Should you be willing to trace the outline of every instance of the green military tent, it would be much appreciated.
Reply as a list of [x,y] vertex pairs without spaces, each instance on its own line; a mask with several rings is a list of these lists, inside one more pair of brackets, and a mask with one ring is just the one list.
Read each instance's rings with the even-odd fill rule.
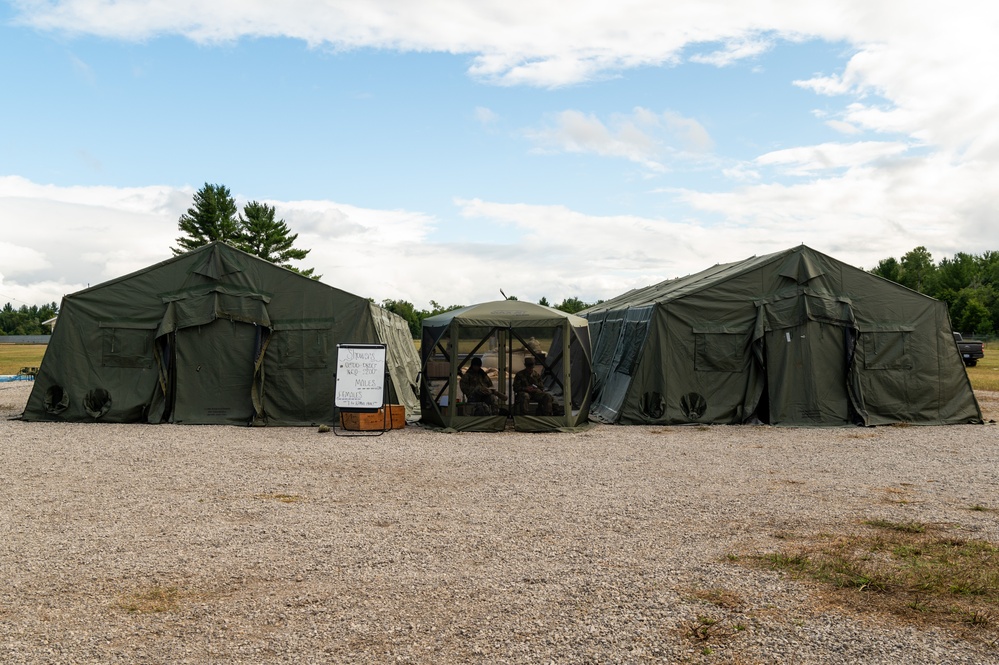
[[880,425],[894,423],[941,424],[981,422],[982,416],[957,350],[945,304],[803,246],[714,268],[626,293],[580,313],[590,322],[595,383],[591,418],[602,422],[628,424],[731,424],[755,422],[792,426]]
[[[501,431],[511,417],[515,429],[523,431],[553,431],[587,426],[592,381],[588,329],[586,319],[548,307],[514,300],[483,303],[447,312],[423,320],[421,354],[423,359],[421,389],[423,421],[432,425],[460,431]],[[535,367],[553,401],[552,414],[538,413],[538,404],[517,405],[514,387],[515,374],[523,369],[527,358],[535,360]],[[500,398],[489,407],[468,400],[461,390],[461,378],[474,358],[479,358]]]
[[337,344],[386,344],[388,402],[405,404],[408,419],[419,419],[417,388],[419,361],[406,321],[362,298],[308,278],[221,243],[213,243],[136,272],[64,297],[59,317],[23,415],[26,420],[48,421],[284,425],[306,425],[335,422],[334,400]]

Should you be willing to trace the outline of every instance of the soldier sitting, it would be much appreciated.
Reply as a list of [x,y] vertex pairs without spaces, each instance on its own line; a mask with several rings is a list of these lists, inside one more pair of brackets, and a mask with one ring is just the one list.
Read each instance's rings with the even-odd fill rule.
[[529,356],[524,359],[525,368],[515,374],[513,385],[515,396],[515,414],[522,415],[529,414],[530,402],[538,402],[538,415],[552,416],[554,399],[552,395],[544,390],[544,385],[541,377],[534,373],[535,360]]
[[496,415],[500,413],[499,399],[506,397],[493,388],[491,380],[482,368],[482,360],[476,357],[471,360],[470,366],[459,381],[459,386],[467,401],[470,405],[471,415]]

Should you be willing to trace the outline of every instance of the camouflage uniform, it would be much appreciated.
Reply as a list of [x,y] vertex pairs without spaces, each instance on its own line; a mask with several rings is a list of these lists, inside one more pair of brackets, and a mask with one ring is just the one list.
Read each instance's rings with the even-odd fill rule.
[[539,402],[538,415],[550,416],[553,412],[553,396],[544,390],[544,386],[540,376],[534,373],[533,366],[528,366],[515,374],[513,386],[515,394],[515,413],[525,415],[529,413],[529,405],[531,401]]
[[[467,369],[459,382],[459,386],[467,401],[472,404],[484,404],[489,415],[495,415],[499,413],[498,399],[493,388],[492,381],[481,367],[473,366]],[[473,415],[485,415],[477,413],[478,407],[472,406]]]

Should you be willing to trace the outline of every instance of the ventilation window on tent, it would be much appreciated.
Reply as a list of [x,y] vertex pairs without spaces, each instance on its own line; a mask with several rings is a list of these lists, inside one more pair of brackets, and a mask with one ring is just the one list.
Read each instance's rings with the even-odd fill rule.
[[281,367],[291,369],[326,369],[330,364],[331,349],[335,350],[335,346],[332,342],[332,329],[299,329],[277,330],[272,333],[272,338],[269,346],[268,353],[277,363]]
[[53,415],[57,415],[63,412],[69,406],[70,396],[60,385],[52,385],[46,392],[44,403],[47,412]]
[[746,333],[711,333],[695,331],[695,370],[710,372],[744,372],[747,364],[747,356],[745,347],[746,339]]
[[698,393],[691,392],[682,396],[680,400],[680,410],[687,419],[693,421],[699,420],[705,413],[707,409],[707,402],[704,396]]
[[88,392],[85,397],[83,403],[86,412],[92,417],[96,419],[101,417],[107,413],[110,409],[112,404],[111,396],[109,392],[101,388],[97,388]]
[[646,392],[643,396],[640,404],[641,412],[648,417],[654,420],[658,420],[664,416],[666,411],[666,402],[662,394],[658,392]]
[[104,328],[102,338],[102,367],[133,368],[145,369],[153,367],[153,356],[152,347],[154,331],[149,329],[111,328]]
[[887,331],[885,332],[865,332],[861,334],[864,353],[864,367],[869,370],[903,370],[912,369],[912,362],[907,352],[908,331]]

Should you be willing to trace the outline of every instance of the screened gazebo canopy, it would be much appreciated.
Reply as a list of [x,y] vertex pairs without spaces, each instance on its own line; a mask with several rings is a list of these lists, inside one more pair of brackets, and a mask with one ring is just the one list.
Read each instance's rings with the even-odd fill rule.
[[[460,431],[496,431],[504,429],[511,421],[516,429],[524,431],[545,431],[584,426],[588,420],[591,379],[590,352],[587,322],[583,318],[540,305],[517,301],[506,300],[477,304],[423,320],[421,348],[422,360],[421,398],[423,422]],[[551,398],[527,400],[522,389],[525,374],[517,377],[531,362],[544,392]],[[488,400],[479,399],[467,392],[469,371],[483,372],[493,393]]]

